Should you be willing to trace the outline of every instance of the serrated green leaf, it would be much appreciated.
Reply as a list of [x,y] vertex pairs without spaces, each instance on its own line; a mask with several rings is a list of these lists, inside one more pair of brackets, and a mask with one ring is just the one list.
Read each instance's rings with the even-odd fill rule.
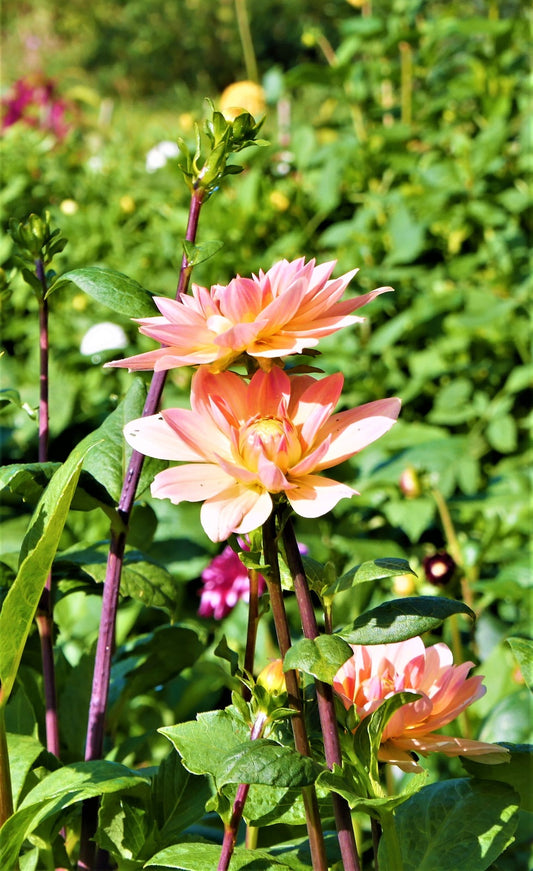
[[15,865],[23,842],[39,824],[48,818],[56,815],[62,810],[77,802],[105,794],[139,787],[148,790],[149,786],[148,781],[119,763],[107,761],[95,761],[74,763],[51,773],[27,794],[17,811],[6,822],[0,830],[0,868],[10,871]]
[[320,635],[314,639],[301,639],[291,646],[286,655],[283,662],[284,671],[296,669],[312,675],[322,681],[331,683],[339,668],[352,656],[353,650],[339,635]]
[[182,757],[186,769],[194,774],[210,774],[215,778],[219,769],[221,758],[220,750],[222,747],[227,754],[249,738],[249,731],[243,722],[227,710],[215,711],[198,714],[196,721],[191,721],[173,726],[161,728],[158,731],[170,740]]
[[22,544],[19,570],[2,606],[0,613],[0,705],[5,705],[11,693],[22,654],[44,586],[54,558],[77,484],[83,462],[92,445],[82,444],[71,453],[66,461],[55,473],[37,506]]
[[475,614],[465,603],[443,597],[418,596],[420,597],[408,597],[387,602],[359,616],[354,622],[337,633],[350,644],[374,644],[391,643],[405,640],[435,629],[453,614],[465,614],[475,620]]
[[101,267],[85,267],[67,272],[56,281],[49,292],[53,292],[71,283],[99,302],[120,314],[133,318],[142,318],[157,315],[157,311],[150,292],[135,281],[122,273]]
[[220,760],[215,778],[219,788],[226,784],[251,783],[278,787],[299,788],[309,785],[315,781],[322,768],[309,757],[303,756],[290,748],[267,739],[260,739],[240,744],[229,753],[225,753],[219,747]]
[[[518,796],[509,785],[487,781],[477,782],[464,778],[432,784],[423,788],[395,811],[395,822],[402,853],[404,871],[486,871],[511,842],[518,822]],[[380,871],[397,871],[387,852],[386,840],[381,839],[378,855]]]
[[[176,844],[157,853],[146,863],[144,867],[156,866],[177,869],[181,871],[211,871],[216,871],[220,858],[221,846],[199,842]],[[282,857],[278,858],[271,855],[265,850],[249,850],[237,847],[234,851],[231,860],[231,871],[239,871],[244,868],[250,871],[290,871],[296,867],[292,864],[286,864]]]

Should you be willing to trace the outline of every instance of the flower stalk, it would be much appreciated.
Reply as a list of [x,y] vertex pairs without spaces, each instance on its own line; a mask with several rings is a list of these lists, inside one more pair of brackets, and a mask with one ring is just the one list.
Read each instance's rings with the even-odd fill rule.
[[[280,580],[277,547],[275,517],[273,512],[263,525],[263,551],[265,561],[269,568],[265,574],[280,652],[283,659],[291,646],[291,639]],[[317,871],[327,871],[327,863],[321,821],[315,787],[311,785],[302,789],[313,868]],[[303,755],[311,756],[303,715],[302,702],[297,674],[293,669],[285,673],[289,705],[295,712],[291,720],[296,750]]]
[[[288,519],[283,528],[283,540],[289,570],[293,579],[294,587],[305,637],[311,639],[316,638],[319,633],[310,592],[301,556],[297,543],[292,522]],[[342,767],[342,756],[338,734],[332,686],[317,679],[315,682],[320,720],[322,729],[326,762],[331,770],[335,764]],[[345,871],[360,871],[360,867],[349,805],[343,797],[333,791],[332,798],[339,843]]]

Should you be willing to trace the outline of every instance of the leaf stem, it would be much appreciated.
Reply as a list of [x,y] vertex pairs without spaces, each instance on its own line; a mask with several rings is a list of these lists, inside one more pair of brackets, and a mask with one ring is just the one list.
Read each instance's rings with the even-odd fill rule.
[[[315,639],[319,633],[313,605],[292,522],[290,517],[283,526],[283,539],[288,566],[293,580],[296,597],[302,622],[303,631],[306,638]],[[335,764],[342,767],[342,757],[338,733],[332,686],[316,678],[315,682],[320,720],[322,729],[326,762],[331,770]],[[333,792],[332,797],[339,844],[343,861],[344,871],[360,871],[360,867],[349,805],[345,799],[337,793]]]
[[[249,569],[248,574],[250,591],[249,596],[247,633],[244,663],[244,669],[251,675],[253,674],[256,642],[259,617],[259,596],[258,592],[259,586],[257,570]],[[251,695],[249,688],[243,684],[243,697],[248,701]]]
[[381,811],[380,816],[380,821],[387,860],[386,864],[388,868],[394,869],[394,871],[403,871],[404,866],[400,844],[394,818],[394,812]]
[[[269,566],[269,572],[265,574],[280,652],[283,659],[292,645],[280,580],[276,536],[275,516],[272,514],[263,526],[263,547],[265,563]],[[313,868],[317,871],[327,871],[328,866],[325,851],[322,828],[315,787],[309,786],[302,789]],[[303,715],[303,708],[297,674],[293,669],[285,673],[289,705],[296,713],[291,720],[296,749],[304,756],[311,756]]]
[[243,51],[247,78],[251,81],[258,82],[259,80],[257,64],[250,27],[249,18],[246,2],[246,0],[235,0],[235,6],[237,22],[241,44]]
[[[127,535],[127,529],[145,456],[133,450],[124,481],[117,512],[121,522],[120,532],[111,528],[111,541],[104,585],[100,629],[97,645],[86,740],[85,761],[100,759],[103,754],[105,715],[107,706],[120,582]],[[94,819],[83,806],[79,869],[91,868],[94,854],[94,845],[90,840],[94,832]],[[143,417],[157,412],[166,378],[166,372],[154,372],[143,411]],[[185,241],[195,242],[204,193],[201,189],[192,192]],[[182,260],[176,294],[176,298],[187,292],[192,269],[184,253]]]

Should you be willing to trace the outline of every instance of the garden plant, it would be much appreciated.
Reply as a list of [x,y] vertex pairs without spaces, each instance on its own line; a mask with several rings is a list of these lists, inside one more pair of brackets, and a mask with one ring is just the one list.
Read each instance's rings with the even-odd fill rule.
[[[527,136],[520,78],[528,59],[515,8],[469,5],[465,19],[436,3],[405,3],[347,4],[340,18],[322,21],[312,3],[296,63],[272,66],[262,81],[238,82],[227,101],[203,100],[162,135],[131,141],[127,128],[89,121],[87,110],[44,75],[20,77],[4,100],[5,237],[2,241],[4,328],[2,512],[0,643],[0,869],[117,869],[384,871],[520,871],[531,863],[532,814],[530,726],[533,646],[529,623],[527,392],[531,376],[527,345]],[[256,80],[262,44],[234,4],[248,77]],[[303,98],[316,114],[298,111]]]

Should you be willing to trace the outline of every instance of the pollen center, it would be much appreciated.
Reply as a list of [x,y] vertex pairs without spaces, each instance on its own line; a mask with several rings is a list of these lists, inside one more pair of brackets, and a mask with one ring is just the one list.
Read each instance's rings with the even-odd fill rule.
[[257,471],[259,459],[261,455],[277,465],[284,472],[300,458],[301,448],[292,424],[288,421],[273,417],[262,417],[246,425],[241,432],[239,442],[239,451],[248,468]]

